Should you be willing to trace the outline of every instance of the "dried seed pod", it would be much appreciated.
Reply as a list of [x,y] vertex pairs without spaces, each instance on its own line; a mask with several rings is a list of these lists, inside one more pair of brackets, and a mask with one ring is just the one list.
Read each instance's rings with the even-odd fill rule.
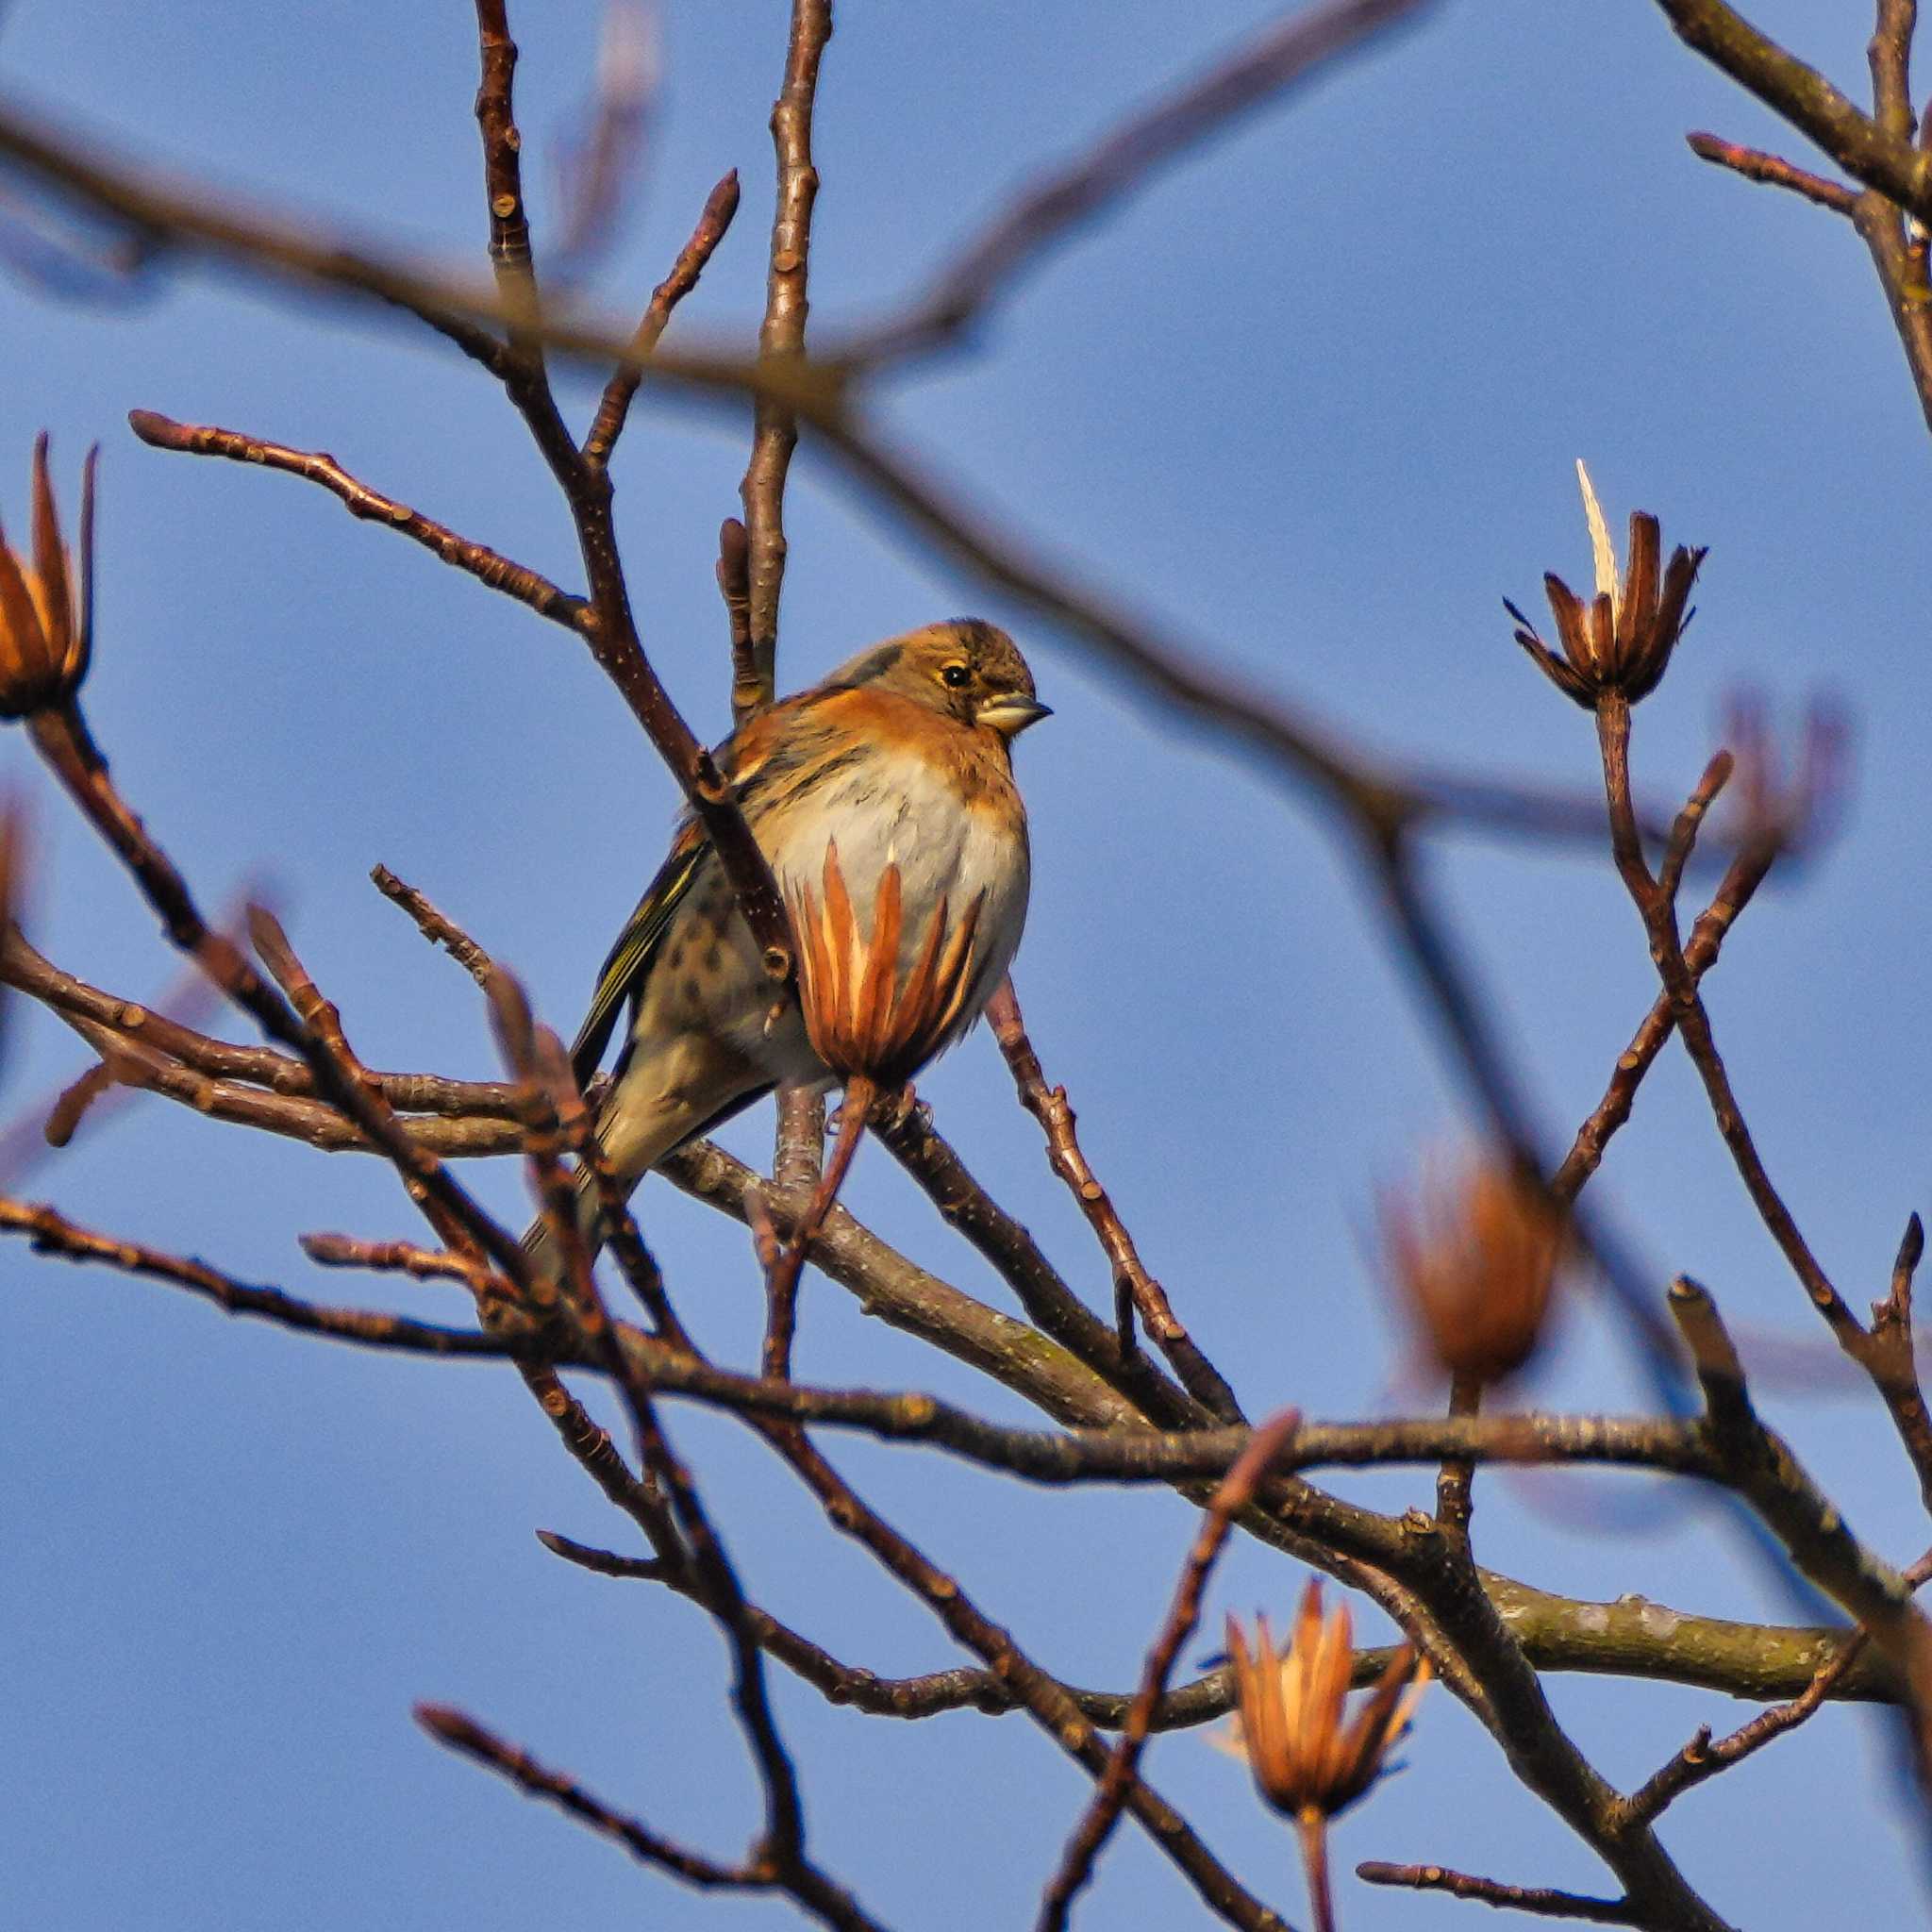
[[1413,1202],[1384,1195],[1380,1219],[1387,1263],[1435,1360],[1452,1374],[1489,1384],[1514,1373],[1530,1357],[1541,1337],[1566,1237],[1564,1217],[1536,1188],[1502,1163],[1485,1159],[1462,1175],[1430,1184]]
[[90,452],[83,470],[77,567],[62,540],[48,471],[48,439],[44,431],[36,441],[33,462],[30,560],[15,552],[0,530],[0,718],[15,719],[69,703],[85,675],[91,649],[93,497],[97,450]]
[[1252,1641],[1232,1616],[1226,1621],[1227,1644],[1238,1695],[1239,1744],[1264,1802],[1290,1818],[1331,1818],[1363,1796],[1388,1767],[1389,1756],[1406,1732],[1431,1674],[1429,1663],[1407,1645],[1397,1653],[1349,1722],[1346,1708],[1353,1657],[1351,1616],[1344,1603],[1324,1617],[1320,1580],[1308,1582],[1291,1641],[1278,1649],[1265,1615],[1257,1619]]
[[1635,512],[1630,517],[1628,553],[1621,586],[1605,521],[1585,466],[1579,461],[1577,467],[1592,544],[1597,592],[1586,603],[1556,574],[1545,574],[1544,584],[1556,625],[1557,650],[1551,650],[1517,607],[1505,598],[1505,608],[1517,623],[1516,639],[1556,686],[1586,708],[1594,708],[1604,696],[1615,694],[1633,704],[1656,689],[1689,622],[1688,599],[1707,550],[1677,547],[1662,569],[1659,524],[1650,513]]

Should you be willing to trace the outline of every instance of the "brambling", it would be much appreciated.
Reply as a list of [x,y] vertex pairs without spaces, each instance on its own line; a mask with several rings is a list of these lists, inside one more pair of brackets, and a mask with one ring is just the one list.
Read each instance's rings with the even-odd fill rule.
[[[1012,639],[981,620],[933,624],[863,651],[817,685],[777,704],[735,732],[716,757],[793,913],[821,891],[829,848],[858,919],[870,927],[882,876],[895,867],[903,907],[898,973],[910,974],[937,913],[965,945],[964,995],[927,1059],[966,1033],[1006,974],[1022,935],[1031,874],[1025,814],[1009,761],[1011,740],[1049,713]],[[795,1001],[774,1008],[772,986],[721,863],[698,822],[686,815],[667,858],[607,958],[572,1057],[578,1083],[588,1085],[628,1003],[629,1029],[595,1124],[607,1160],[627,1191],[664,1155],[781,1084],[826,1089],[838,1078],[812,1048]],[[547,1243],[531,1230],[540,1261]]]

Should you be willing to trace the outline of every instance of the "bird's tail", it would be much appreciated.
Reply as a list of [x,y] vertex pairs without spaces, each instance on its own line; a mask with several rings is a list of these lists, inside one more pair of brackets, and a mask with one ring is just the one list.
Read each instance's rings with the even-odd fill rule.
[[[687,1091],[672,1095],[641,1091],[642,1081],[632,1087],[623,1082],[608,1097],[596,1126],[608,1164],[627,1201],[645,1174],[684,1141],[709,1131],[770,1091],[768,1081],[732,1087],[724,1095],[707,1095],[708,1105],[692,1101]],[[523,1245],[537,1272],[560,1279],[564,1259],[555,1234],[540,1216],[524,1234]],[[577,1226],[588,1255],[594,1259],[601,1245],[599,1207],[591,1175],[579,1173],[575,1209]]]
[[[533,1274],[561,1280],[565,1270],[563,1247],[548,1220],[540,1215],[525,1230],[521,1246],[529,1259]],[[578,1230],[588,1254],[593,1258],[600,1243],[598,1208],[589,1174],[579,1174],[574,1212]]]
[[[707,1124],[685,1101],[664,1101],[649,1106],[629,1105],[616,1110],[608,1104],[598,1128],[607,1161],[626,1200],[649,1169],[685,1140],[702,1131]],[[559,1279],[564,1268],[564,1257],[556,1233],[540,1215],[523,1236],[523,1246],[536,1273]],[[578,1171],[574,1214],[587,1253],[593,1260],[601,1245],[600,1214],[594,1181],[588,1170]]]

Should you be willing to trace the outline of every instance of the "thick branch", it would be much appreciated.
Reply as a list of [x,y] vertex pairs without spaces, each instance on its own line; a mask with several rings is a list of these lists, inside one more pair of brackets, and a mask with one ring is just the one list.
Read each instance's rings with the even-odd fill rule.
[[1857,1541],[1838,1509],[1756,1414],[1734,1347],[1707,1291],[1681,1276],[1671,1289],[1671,1308],[1694,1356],[1707,1401],[1706,1434],[1723,1479],[1745,1498],[1785,1546],[1797,1569],[1865,1628],[1903,1673],[1907,1667],[1913,1646],[1932,1641],[1932,1630],[1913,1605],[1911,1587],[1902,1575]]
[[[1756,1700],[1799,1694],[1840,1648],[1842,1630],[1759,1625],[1694,1616],[1629,1595],[1608,1605],[1567,1600],[1485,1571],[1483,1584],[1538,1669],[1657,1677]],[[471,1333],[370,1311],[324,1309],[277,1290],[251,1288],[207,1267],[78,1227],[54,1210],[14,1203],[0,1217],[0,1228],[27,1236],[53,1252],[122,1269],[201,1295],[229,1311],[363,1345],[483,1359],[556,1353],[505,1332]],[[1449,1450],[1525,1459],[1533,1453],[1508,1424],[1533,1424],[1536,1455],[1564,1456],[1566,1440],[1577,1461],[1649,1450],[1639,1436],[1619,1442],[1617,1431],[1674,1431],[1675,1424],[1504,1417],[1471,1425],[1434,1419],[1392,1424],[1307,1424],[1294,1453],[1340,1464],[1434,1460]],[[667,1394],[700,1394],[705,1389],[756,1397],[758,1413],[797,1414],[820,1408],[819,1420],[835,1421],[841,1404],[906,1403],[904,1418],[913,1433],[926,1427],[932,1398],[779,1389],[707,1368],[675,1363],[651,1339],[619,1327],[628,1348],[648,1364]],[[903,1699],[888,1689],[872,1702],[858,1689],[850,1701],[908,1717],[958,1707],[1007,1708],[1004,1699],[987,1701],[984,1685],[941,1673]],[[475,1273],[425,1255],[337,1249],[332,1238],[319,1238],[321,1261],[451,1274],[477,1289]],[[1898,1677],[1883,1660],[1861,1657],[1832,1688],[1836,1696],[1894,1702],[1902,1695]],[[1229,1708],[1219,1674],[1165,1704],[1158,1724],[1204,1721]],[[1165,1455],[1176,1471],[1197,1459],[1194,1444],[1150,1433],[1140,1474]],[[1083,1709],[1097,1723],[1117,1724],[1124,1715],[1124,1697],[1077,1691]],[[1118,1441],[1118,1425],[1041,1441]],[[1221,1431],[1203,1448],[1238,1454],[1240,1431]],[[1364,1681],[1387,1661],[1383,1653],[1365,1653],[1357,1675]],[[1108,1447],[1096,1456],[1117,1471],[1136,1457]],[[1674,1459],[1683,1440],[1666,1433],[1660,1445]],[[832,1684],[804,1671],[838,1702]],[[871,1673],[852,1672],[855,1685],[872,1683]],[[781,1647],[770,1646],[789,1665],[800,1667]],[[598,1366],[584,1354],[571,1358],[580,1366]],[[1104,1391],[1090,1376],[1096,1404]]]
[[1881,126],[1815,70],[1784,50],[1722,0],[1657,0],[1677,36],[1831,155],[1846,172],[1924,220],[1932,220],[1932,158]]

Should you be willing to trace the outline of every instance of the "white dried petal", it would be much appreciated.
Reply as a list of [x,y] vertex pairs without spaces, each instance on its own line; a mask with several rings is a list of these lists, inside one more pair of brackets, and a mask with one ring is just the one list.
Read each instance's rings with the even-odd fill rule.
[[1621,621],[1621,594],[1616,558],[1603,513],[1584,461],[1579,458],[1576,467],[1592,548],[1596,587],[1598,594],[1607,594],[1611,601],[1613,622]]

